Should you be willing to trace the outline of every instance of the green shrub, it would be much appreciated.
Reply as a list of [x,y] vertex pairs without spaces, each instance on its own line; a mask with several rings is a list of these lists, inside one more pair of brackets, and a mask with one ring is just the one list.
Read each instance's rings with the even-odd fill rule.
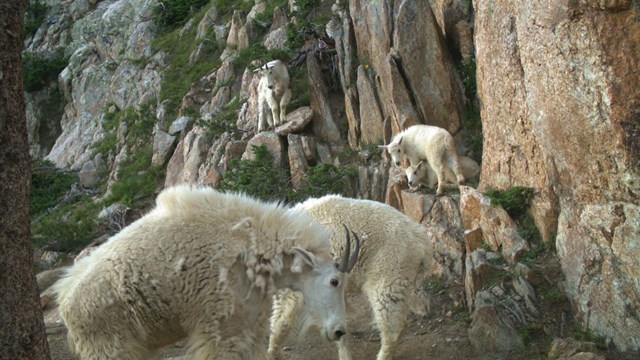
[[288,106],[288,110],[294,110],[300,107],[310,105],[309,84],[307,72],[306,65],[292,68],[289,68],[290,80],[290,87],[292,95],[292,99]]
[[239,11],[243,13],[248,13],[252,8],[254,4],[254,0],[213,0],[214,5],[223,17],[230,17],[235,10]]
[[229,132],[237,129],[236,126],[236,122],[238,117],[238,113],[244,101],[240,100],[238,96],[236,96],[222,108],[221,112],[216,115],[209,120],[200,119],[197,121],[197,125],[207,129],[207,136],[212,139],[217,137],[225,132]]
[[58,75],[68,65],[68,60],[64,55],[63,51],[60,47],[59,49],[49,54],[45,54],[29,52],[25,52],[22,57],[24,76],[24,81],[25,91],[30,92],[38,91],[43,89],[52,82],[57,80]]
[[53,245],[63,251],[70,252],[81,249],[91,242],[96,236],[97,224],[97,215],[100,210],[100,206],[92,201],[88,196],[81,196],[72,203],[63,206],[31,223],[32,243],[37,247],[41,247],[45,245]]
[[265,200],[286,200],[289,190],[287,185],[288,181],[288,174],[285,170],[273,165],[273,160],[265,145],[252,145],[252,149],[254,156],[253,160],[244,159],[240,160],[235,159],[229,162],[229,168],[225,173],[221,183],[221,189],[227,191],[242,192],[255,197]]
[[154,196],[157,189],[161,186],[164,179],[164,169],[160,166],[152,166],[151,162],[152,156],[152,145],[147,146],[129,155],[125,161],[118,167],[118,180],[112,184],[110,193],[106,200],[106,204],[121,203],[131,207],[134,207],[145,202]]
[[[190,89],[191,85],[198,79],[211,72],[221,65],[220,56],[224,47],[220,46],[208,36],[198,42],[195,35],[198,27],[194,26],[181,37],[179,28],[164,34],[151,41],[153,48],[158,51],[166,52],[168,67],[164,70],[159,99],[168,100],[168,118],[177,116],[181,101]],[[190,63],[190,55],[202,43],[200,59],[194,63]],[[211,6],[204,6],[194,17],[195,23],[199,23]]]
[[29,38],[35,34],[39,28],[46,18],[46,14],[49,9],[49,6],[41,0],[29,0],[27,4],[24,21],[24,34],[25,38]]
[[320,197],[329,194],[338,194],[347,196],[351,196],[349,177],[355,175],[355,167],[351,166],[340,167],[327,163],[323,163],[316,166],[309,167],[304,176],[304,180],[305,184],[302,188],[292,191],[289,196],[289,201],[302,201],[311,197]]
[[153,10],[153,19],[155,24],[162,29],[173,29],[186,23],[192,15],[202,8],[205,5],[210,1],[208,0],[160,0]]
[[30,208],[30,214],[33,216],[38,215],[57,204],[70,188],[73,183],[77,182],[77,175],[55,167],[54,163],[48,160],[34,160],[31,164],[32,170],[31,185]]
[[487,190],[486,195],[490,197],[492,205],[499,205],[503,207],[512,218],[518,220],[520,216],[524,215],[529,206],[531,200],[534,194],[534,189],[522,186],[517,186],[504,190]]

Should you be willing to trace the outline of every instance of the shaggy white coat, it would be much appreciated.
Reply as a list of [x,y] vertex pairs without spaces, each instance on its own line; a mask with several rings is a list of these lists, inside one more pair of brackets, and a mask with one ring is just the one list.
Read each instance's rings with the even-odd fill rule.
[[425,125],[414,125],[395,135],[390,144],[381,146],[389,152],[394,162],[397,166],[401,165],[404,155],[408,158],[411,166],[417,166],[420,161],[427,161],[437,176],[438,183],[436,195],[443,195],[446,179],[446,166],[452,170],[456,177],[458,184],[462,184],[465,180],[459,163],[454,140],[450,133],[446,130],[440,127]]
[[[425,314],[424,301],[418,296],[417,291],[427,271],[432,267],[434,261],[432,240],[425,228],[391,206],[376,201],[345,198],[337,195],[330,195],[316,199],[310,199],[296,206],[333,231],[331,242],[332,251],[337,256],[342,254],[343,241],[340,240],[343,233],[343,224],[359,236],[361,245],[359,258],[349,278],[348,292],[365,294],[371,306],[373,320],[380,332],[381,346],[376,360],[389,360],[406,325],[409,311],[419,314]],[[279,359],[281,344],[298,315],[302,300],[299,293],[290,291],[279,291],[275,297],[273,313],[271,319],[271,334],[268,353],[269,359]],[[339,360],[350,360],[351,356],[344,338],[338,342]]]
[[[281,60],[275,60],[268,63],[263,67],[257,70],[262,74],[258,87],[258,132],[264,131],[269,127],[277,126],[286,121],[287,106],[291,100],[292,95],[289,87],[290,79],[287,67]],[[271,110],[271,114],[267,114],[267,105]]]
[[329,231],[306,215],[301,209],[289,209],[273,203],[264,203],[243,195],[221,193],[209,188],[195,188],[181,186],[165,190],[158,197],[155,209],[120,232],[69,269],[65,277],[55,285],[61,316],[68,329],[68,338],[72,349],[83,359],[145,359],[151,357],[157,349],[187,337],[189,359],[262,359],[266,351],[267,328],[273,295],[280,280],[290,275],[295,263],[294,247],[304,248],[331,269],[336,270],[329,251]]

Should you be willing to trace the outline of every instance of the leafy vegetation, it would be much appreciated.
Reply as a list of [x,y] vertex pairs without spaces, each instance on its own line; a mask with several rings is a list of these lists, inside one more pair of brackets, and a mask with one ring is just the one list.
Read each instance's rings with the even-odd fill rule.
[[434,276],[425,281],[422,285],[423,290],[424,290],[434,295],[439,293],[447,288],[447,284],[443,282],[441,278]]
[[39,28],[46,18],[46,14],[50,7],[43,1],[39,0],[28,0],[27,5],[24,21],[24,34],[25,38],[29,38],[35,34]]
[[209,0],[160,0],[153,10],[153,21],[160,29],[172,29],[180,26],[187,22],[191,16],[209,2]]
[[465,104],[464,111],[462,115],[462,124],[465,131],[465,140],[471,151],[471,157],[480,164],[482,160],[483,139],[481,118],[477,98],[476,61],[473,57],[469,59],[460,61],[458,68],[465,90],[465,95],[469,101]]
[[355,174],[355,166],[338,167],[332,164],[323,163],[309,168],[304,176],[305,185],[301,188],[290,192],[288,197],[290,201],[296,202],[304,200],[311,197],[320,197],[329,194],[339,194],[347,196],[352,196],[349,186],[349,178]]
[[285,200],[289,191],[287,184],[288,182],[288,175],[287,171],[273,165],[273,160],[265,145],[252,145],[252,151],[254,155],[254,159],[250,160],[239,160],[235,159],[230,161],[229,168],[225,173],[221,183],[221,189],[226,191],[243,192],[249,195],[265,200]]
[[51,245],[60,250],[68,252],[79,250],[88,244],[95,238],[98,225],[97,220],[97,215],[100,210],[100,206],[85,195],[77,198],[72,202],[58,208],[33,222],[31,228],[33,244],[38,247],[42,247],[46,245]]
[[32,216],[40,214],[57,204],[70,188],[73,183],[77,181],[77,174],[56,168],[54,163],[48,160],[34,160],[31,164],[32,171],[31,184],[30,213]]
[[499,205],[503,207],[512,218],[517,219],[521,216],[524,215],[529,206],[531,200],[534,194],[534,189],[522,186],[517,186],[504,190],[497,190],[493,189],[486,192],[486,195],[490,197],[492,205]]
[[41,90],[57,79],[58,76],[67,65],[69,60],[64,56],[63,48],[61,48],[51,53],[47,54],[28,52],[23,53],[23,59],[22,57],[24,76],[24,84],[26,92],[33,92]]
[[[195,25],[181,36],[179,28],[163,34],[151,42],[155,50],[166,52],[169,66],[165,69],[160,92],[160,98],[167,101],[168,117],[173,117],[177,115],[181,100],[187,93],[194,82],[221,65],[220,56],[223,50],[223,46],[219,46],[209,35],[200,40],[196,40],[197,27]],[[199,24],[211,5],[202,8],[194,17],[194,22]],[[190,55],[200,46],[200,55],[196,61],[190,62]]]
[[229,18],[232,14],[234,10],[239,11],[243,13],[248,13],[254,5],[254,0],[213,0],[214,5],[220,13],[225,17]]
[[214,138],[226,132],[232,131],[236,129],[235,123],[238,117],[238,112],[244,102],[236,96],[222,108],[221,112],[212,117],[212,119],[208,120],[200,119],[197,121],[197,125],[207,129],[207,134],[209,138]]
[[106,199],[106,203],[110,204],[118,202],[128,206],[134,207],[143,203],[153,197],[157,189],[161,184],[164,177],[164,169],[160,166],[152,166],[151,162],[152,156],[152,146],[149,145],[140,149],[129,155],[125,161],[121,164],[118,170],[118,180],[112,184],[109,195]]
[[298,189],[290,189],[289,184],[289,174],[287,170],[273,166],[273,161],[265,145],[253,146],[254,160],[232,160],[221,182],[221,190],[243,192],[264,200],[277,200],[289,202],[302,201],[310,197],[317,197],[329,194],[336,194],[351,195],[349,177],[355,175],[355,168],[351,166],[337,167],[331,164],[320,164],[316,166],[309,167],[305,175],[305,185]]

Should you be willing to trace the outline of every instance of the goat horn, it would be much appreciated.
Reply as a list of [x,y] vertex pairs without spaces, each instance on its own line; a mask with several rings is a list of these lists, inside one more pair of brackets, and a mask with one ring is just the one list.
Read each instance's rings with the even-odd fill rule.
[[346,244],[338,270],[342,272],[347,273],[347,269],[349,264],[350,244],[351,246],[350,239],[350,235],[346,225],[342,224],[345,230],[346,236]]
[[346,273],[350,273],[356,264],[359,254],[360,246],[360,242],[359,238],[356,233],[355,234],[352,230],[352,234],[354,235],[355,239],[355,243],[354,252],[350,255]]

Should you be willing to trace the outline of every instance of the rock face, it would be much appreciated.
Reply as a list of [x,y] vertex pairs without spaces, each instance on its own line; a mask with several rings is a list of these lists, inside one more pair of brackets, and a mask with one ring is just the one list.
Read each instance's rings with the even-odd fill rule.
[[[382,106],[383,119],[390,116],[394,134],[413,124],[428,124],[443,127],[455,134],[460,128],[462,109],[462,92],[460,82],[455,72],[452,60],[444,44],[440,30],[428,2],[409,0],[397,1],[390,7],[388,1],[368,1],[350,0],[349,7],[358,49],[358,57],[365,66],[371,66],[374,74],[375,93]],[[360,101],[360,109],[372,108],[373,104]],[[358,73],[359,89],[362,83]]]
[[[162,64],[162,57],[153,53],[151,42],[155,31],[153,22],[149,21],[155,0],[134,0],[106,1],[91,5],[88,1],[75,0],[54,4],[47,17],[48,26],[40,29],[26,45],[26,51],[48,51],[62,47],[70,57],[69,63],[59,76],[59,84],[67,103],[62,118],[56,119],[62,129],[46,158],[61,166],[79,170],[91,157],[91,144],[97,141],[102,131],[99,121],[104,108],[108,103],[113,103],[121,109],[146,102],[155,97],[159,90],[161,75],[157,68]],[[141,61],[148,64],[137,65]]]
[[566,288],[579,318],[590,329],[611,339],[619,349],[637,351],[640,347],[640,224],[638,201],[640,194],[640,139],[638,135],[640,119],[639,55],[640,41],[640,6],[632,1],[583,2],[579,1],[546,1],[526,2],[511,0],[488,2],[476,0],[474,4],[478,87],[483,125],[484,147],[480,188],[505,188],[515,185],[535,187],[539,193],[533,201],[532,212],[545,241],[555,241],[566,278]]

